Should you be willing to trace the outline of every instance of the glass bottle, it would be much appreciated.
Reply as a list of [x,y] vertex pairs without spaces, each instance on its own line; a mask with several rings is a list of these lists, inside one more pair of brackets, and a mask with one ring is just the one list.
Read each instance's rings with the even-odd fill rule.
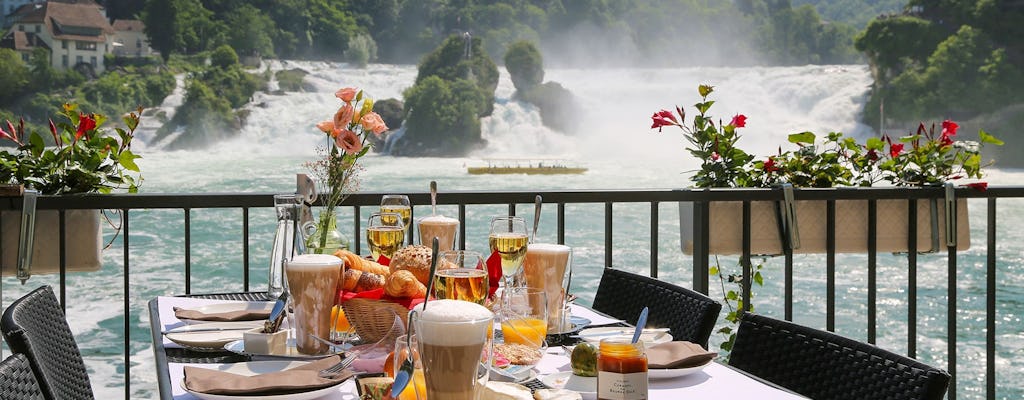
[[332,211],[325,211],[320,214],[316,224],[311,221],[303,227],[305,239],[305,245],[307,253],[318,254],[333,254],[340,249],[349,249],[349,239],[340,232],[337,228],[337,221],[336,214]]
[[275,299],[280,296],[286,289],[286,280],[284,276],[284,262],[292,257],[300,251],[301,241],[296,239],[297,227],[296,223],[300,206],[296,194],[280,194],[274,196],[274,202],[277,219],[277,225],[272,250],[268,280],[268,298]]
[[598,365],[597,396],[598,400],[648,400],[648,363],[644,349],[643,342],[632,343],[631,338],[610,338],[601,340],[599,348]]

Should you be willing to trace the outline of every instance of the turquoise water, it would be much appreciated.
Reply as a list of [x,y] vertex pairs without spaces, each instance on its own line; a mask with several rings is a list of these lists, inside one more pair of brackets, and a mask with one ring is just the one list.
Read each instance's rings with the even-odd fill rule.
[[[542,128],[536,109],[510,100],[512,87],[503,75],[494,116],[482,122],[489,147],[467,158],[396,158],[372,155],[363,160],[362,190],[398,193],[427,191],[428,181],[437,180],[440,191],[481,190],[678,188],[689,185],[685,171],[694,167],[677,132],[654,133],[647,128],[653,110],[694,103],[697,83],[715,84],[719,94],[716,115],[746,114],[749,119],[741,142],[767,153],[783,142],[785,134],[798,129],[839,130],[855,135],[870,134],[870,129],[854,122],[870,80],[865,66],[779,68],[634,70],[553,70],[546,75],[570,89],[584,106],[581,132],[568,136]],[[416,77],[413,67],[384,65],[357,70],[319,63],[288,63],[308,70],[318,92],[275,96],[259,94],[241,137],[204,151],[170,152],[153,143],[142,146],[143,193],[232,192],[292,192],[295,173],[306,172],[301,164],[312,159],[319,138],[312,124],[331,115],[337,104],[331,95],[339,86],[358,85],[377,98],[397,97]],[[154,398],[156,385],[146,303],[155,296],[179,294],[185,290],[182,211],[140,210],[131,214],[130,326],[132,398]],[[83,350],[98,398],[123,397],[122,247],[119,239],[105,253],[103,271],[68,276],[68,318]],[[1021,384],[1024,341],[1020,328],[1024,305],[1024,259],[1021,248],[1024,233],[1012,229],[1023,224],[1020,200],[999,203],[998,398],[1024,398]],[[971,202],[972,248],[959,256],[958,291],[958,379],[961,398],[980,398],[984,384],[984,202]],[[193,210],[192,215],[192,292],[242,291],[241,210]],[[924,255],[919,258],[918,349],[920,360],[938,366],[946,365],[946,264],[944,255]],[[574,292],[589,304],[604,265],[603,204],[568,205],[566,243],[573,247]],[[878,345],[899,352],[906,351],[906,258],[880,254],[878,261]],[[866,339],[866,255],[841,255],[837,277],[837,332],[857,339]],[[614,206],[613,265],[645,274],[649,269],[649,208],[647,204]],[[467,176],[465,167],[487,157],[523,157],[527,156],[566,157],[590,169],[584,176]],[[822,328],[825,320],[825,275],[823,255],[796,256],[795,321]],[[678,206],[664,203],[660,209],[659,278],[689,287],[693,263],[679,251]],[[252,290],[264,287],[275,221],[270,208],[250,210],[250,257]],[[782,316],[782,259],[765,260],[766,287],[757,289],[755,305],[761,313]],[[467,248],[486,249],[486,219],[506,212],[505,206],[478,206],[467,210]],[[41,283],[58,284],[55,277],[39,276],[23,288],[10,278],[3,279],[3,304]],[[546,207],[539,238],[554,241],[555,207]],[[1022,171],[994,171],[989,181],[995,184],[1021,184]],[[523,204],[517,213],[530,216],[533,206]],[[735,258],[721,258],[723,268],[735,265]],[[455,216],[455,208],[440,207],[442,213]],[[713,285],[712,296],[722,296]],[[722,339],[713,336],[712,347]]]

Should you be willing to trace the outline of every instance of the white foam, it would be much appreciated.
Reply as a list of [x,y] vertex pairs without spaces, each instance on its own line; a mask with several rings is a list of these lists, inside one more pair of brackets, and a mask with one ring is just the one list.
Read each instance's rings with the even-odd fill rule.
[[318,269],[330,267],[335,268],[339,267],[343,262],[341,259],[335,256],[326,254],[303,254],[295,256],[292,260],[287,262],[287,268],[296,269]]
[[458,224],[459,222],[457,219],[446,217],[442,215],[434,215],[425,217],[420,220],[420,223],[437,224],[443,224],[447,225]]
[[429,301],[429,307],[425,312],[422,304],[416,306],[414,310],[417,314],[415,327],[418,337],[425,343],[447,346],[460,346],[478,343],[485,341],[487,336],[487,330],[492,327],[493,314],[489,309],[478,304],[465,301],[446,299]]
[[527,249],[529,253],[541,253],[560,254],[564,254],[570,252],[571,248],[568,246],[556,244],[542,243],[530,243]]

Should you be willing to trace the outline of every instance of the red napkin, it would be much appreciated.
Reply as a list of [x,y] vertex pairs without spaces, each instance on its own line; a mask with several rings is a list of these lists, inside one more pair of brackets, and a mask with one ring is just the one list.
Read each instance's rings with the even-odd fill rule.
[[353,292],[349,291],[344,293],[341,298],[343,302],[355,298],[382,300],[390,301],[410,309],[423,302],[423,298],[392,297],[385,294],[383,288],[360,292]]
[[489,296],[493,296],[497,289],[502,278],[501,258],[496,250],[487,258],[486,263],[488,272],[489,288]]
[[389,266],[390,262],[390,259],[382,254],[383,255],[380,255],[376,261],[377,263],[385,266]]

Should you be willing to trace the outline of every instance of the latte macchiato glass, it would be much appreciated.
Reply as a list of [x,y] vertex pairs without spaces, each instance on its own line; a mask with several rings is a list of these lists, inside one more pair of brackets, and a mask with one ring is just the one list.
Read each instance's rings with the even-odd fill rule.
[[432,242],[433,238],[437,237],[439,241],[439,252],[454,249],[459,225],[459,220],[439,215],[432,215],[418,220],[418,227],[420,239],[420,244],[429,246]]
[[548,313],[547,311],[548,333],[561,333],[569,329],[568,322],[569,316],[564,314],[569,273],[571,266],[571,248],[564,245],[540,243],[531,243],[528,247],[523,265],[523,269],[527,287],[541,288],[547,295]]
[[492,312],[484,306],[466,301],[443,299],[431,301],[425,311],[422,305],[418,306],[409,314],[419,341],[418,346],[426,380],[427,399],[464,400],[479,400],[487,382],[489,369],[484,367],[492,352],[491,335],[494,317]]
[[330,350],[328,346],[310,335],[326,339],[330,338],[332,323],[331,315],[335,300],[340,277],[343,272],[343,261],[334,255],[318,254],[305,254],[296,256],[285,263],[285,269],[290,297],[293,303],[296,344],[299,353],[313,355],[322,354]]

